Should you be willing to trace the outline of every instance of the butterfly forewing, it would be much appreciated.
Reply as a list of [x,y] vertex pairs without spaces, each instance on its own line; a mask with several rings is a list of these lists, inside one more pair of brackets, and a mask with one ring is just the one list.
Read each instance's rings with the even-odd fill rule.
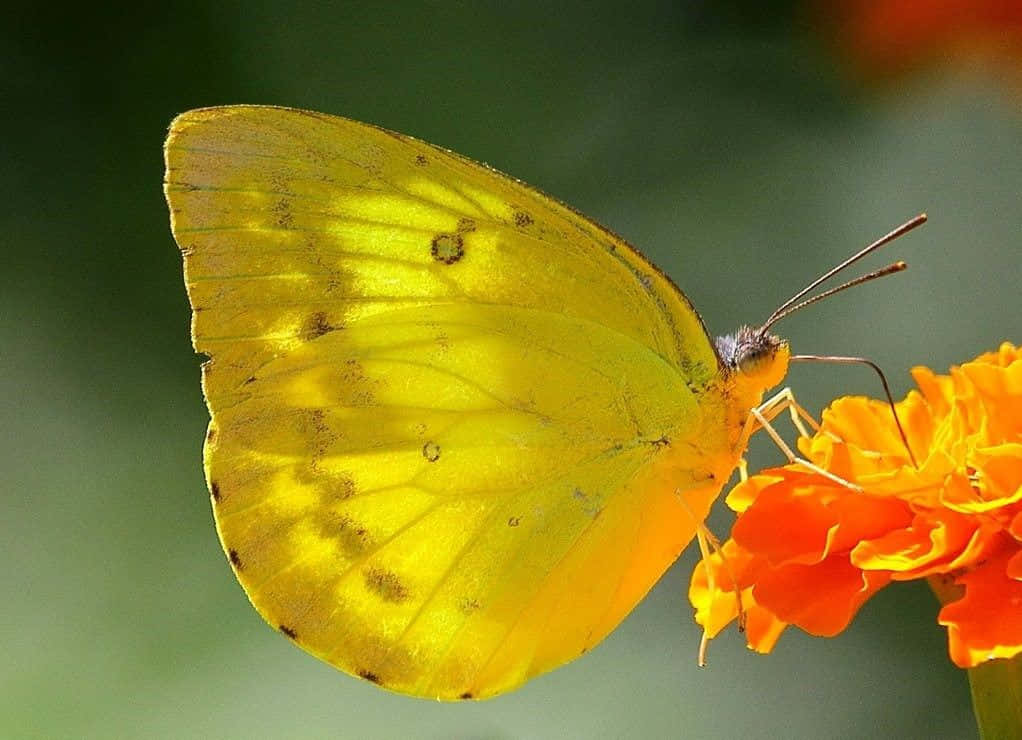
[[175,237],[184,255],[195,348],[210,357],[202,372],[212,419],[206,445],[206,469],[221,541],[249,598],[265,618],[309,651],[354,674],[402,692],[450,699],[493,695],[578,655],[615,627],[685,545],[728,468],[716,356],[697,315],[672,285],[622,241],[556,202],[492,170],[421,142],[347,120],[287,109],[235,107],[194,111],[175,119],[167,145],[167,191]]

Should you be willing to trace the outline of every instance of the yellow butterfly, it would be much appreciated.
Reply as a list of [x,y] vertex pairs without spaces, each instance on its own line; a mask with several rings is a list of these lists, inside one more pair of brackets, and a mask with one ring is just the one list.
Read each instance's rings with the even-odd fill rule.
[[209,356],[201,376],[211,419],[203,451],[219,537],[239,580],[259,614],[305,650],[351,674],[398,692],[446,700],[491,697],[583,654],[615,628],[688,544],[742,455],[744,421],[788,369],[789,347],[763,328],[712,341],[686,297],[667,277],[622,239],[562,204],[499,172],[422,141],[343,118],[285,108],[236,106],[193,110],[174,120],[166,144],[166,191],[174,236],[183,254],[195,349]]

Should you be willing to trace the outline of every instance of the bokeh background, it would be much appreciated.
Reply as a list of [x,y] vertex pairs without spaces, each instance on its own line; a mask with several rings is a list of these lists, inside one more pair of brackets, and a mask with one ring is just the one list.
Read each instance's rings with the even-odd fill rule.
[[[934,16],[926,2],[623,3],[243,3],[25,4],[0,23],[3,113],[0,119],[0,265],[0,553],[0,737],[411,737],[974,738],[965,674],[950,664],[934,598],[920,583],[884,589],[838,639],[818,639],[790,630],[770,657],[751,654],[734,631],[713,642],[707,670],[694,665],[699,636],[685,592],[695,553],[687,553],[621,627],[591,655],[489,702],[447,705],[391,695],[320,664],[262,623],[237,586],[216,540],[199,460],[207,416],[199,390],[199,362],[189,345],[187,303],[161,191],[163,135],[172,116],[191,107],[243,102],[291,105],[343,115],[406,132],[495,165],[567,201],[640,246],[683,287],[715,333],[764,318],[778,302],[842,257],[923,209],[931,223],[889,250],[912,264],[908,273],[860,289],[790,319],[780,327],[797,352],[867,354],[886,368],[897,396],[909,388],[908,369],[919,362],[940,369],[1019,336],[1022,223],[1022,104],[1015,3],[972,3],[972,11]],[[845,393],[880,393],[875,378],[859,368],[797,366],[788,380],[812,410]],[[781,459],[761,441],[753,448],[753,465]],[[731,518],[722,510],[712,524],[725,533]]]

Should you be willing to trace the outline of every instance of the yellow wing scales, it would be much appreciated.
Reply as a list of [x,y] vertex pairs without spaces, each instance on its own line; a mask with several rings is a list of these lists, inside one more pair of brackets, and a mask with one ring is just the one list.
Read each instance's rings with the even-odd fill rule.
[[209,356],[202,382],[212,418],[204,454],[220,539],[249,598],[264,617],[314,655],[392,690],[447,699],[492,696],[577,656],[614,628],[686,545],[734,461],[715,355],[697,315],[668,281],[622,241],[554,201],[500,174],[428,144],[348,120],[284,109],[234,107],[193,111],[174,120],[167,144],[167,193],[173,230],[184,257],[195,348]]

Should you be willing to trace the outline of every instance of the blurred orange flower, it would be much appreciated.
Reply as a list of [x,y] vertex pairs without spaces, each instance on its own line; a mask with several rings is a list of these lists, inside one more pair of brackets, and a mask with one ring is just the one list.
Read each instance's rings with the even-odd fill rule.
[[923,367],[912,370],[918,388],[895,406],[920,467],[914,467],[886,403],[859,397],[838,398],[824,414],[821,431],[798,442],[806,459],[861,489],[855,490],[795,464],[767,470],[736,486],[725,501],[738,515],[730,541],[694,570],[689,593],[697,619],[711,639],[738,615],[734,591],[739,590],[746,614],[748,645],[759,652],[770,652],[784,628],[793,624],[814,635],[831,636],[843,631],[865,601],[892,581],[926,578],[945,599],[937,621],[948,628],[950,658],[960,667],[972,667],[992,658],[1006,658],[1022,653],[1022,351],[1008,343],[940,376]]
[[821,23],[829,28],[837,44],[861,72],[874,77],[896,75],[919,67],[969,62],[993,63],[994,69],[1003,69],[1006,64],[1017,69],[1022,61],[1022,3],[1014,0],[877,0],[814,0],[812,6]]

